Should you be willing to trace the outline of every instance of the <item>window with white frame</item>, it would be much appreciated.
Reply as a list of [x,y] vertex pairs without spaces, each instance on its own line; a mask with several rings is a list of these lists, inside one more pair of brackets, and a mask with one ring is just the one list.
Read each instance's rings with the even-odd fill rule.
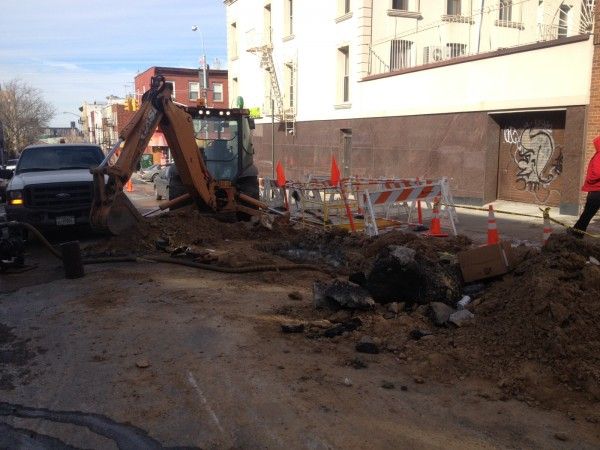
[[191,100],[198,100],[200,91],[200,83],[198,82],[189,82],[188,85],[188,99]]
[[461,0],[447,0],[447,15],[453,15],[457,16],[461,15]]
[[214,82],[213,84],[212,82],[213,94],[213,101],[216,102],[222,102],[223,100],[223,84]]
[[351,9],[351,0],[337,0],[337,8],[338,16],[341,16],[350,13]]
[[560,6],[559,11],[558,29],[557,34],[558,38],[567,37],[569,29],[569,20],[571,8],[569,5],[564,5],[564,4]]
[[412,52],[413,42],[411,41],[395,39],[391,41],[390,54],[390,70],[397,70],[410,67],[413,65]]
[[392,0],[392,9],[397,10],[409,11],[409,0]]
[[284,0],[284,29],[286,37],[293,35],[293,21],[294,7],[293,0]]
[[512,0],[500,0],[499,5],[499,21],[506,22],[511,22],[512,20]]
[[338,87],[338,103],[348,103],[350,100],[350,89],[349,78],[350,74],[349,67],[350,69],[349,58],[349,46],[345,46],[338,49],[338,79],[337,83]]

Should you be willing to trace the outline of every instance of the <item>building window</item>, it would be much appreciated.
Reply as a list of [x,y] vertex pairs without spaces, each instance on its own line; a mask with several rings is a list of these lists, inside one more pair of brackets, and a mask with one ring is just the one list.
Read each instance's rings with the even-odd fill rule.
[[390,57],[390,70],[397,70],[410,67],[412,66],[412,48],[413,42],[405,40],[391,40]]
[[408,11],[409,9],[409,0],[392,0],[392,9]]
[[461,0],[447,0],[447,15],[453,15],[457,16],[461,15]]
[[560,6],[559,13],[558,30],[557,34],[558,38],[568,37],[569,18],[571,7],[564,4]]
[[446,46],[446,57],[449,58],[454,58],[458,57],[463,56],[466,54],[466,46],[465,44],[455,43],[447,43]]
[[351,9],[351,0],[337,0],[337,4],[338,6],[337,8],[338,16],[341,16],[350,13]]
[[293,0],[285,0],[284,7],[284,30],[287,36],[293,35],[293,17],[294,9]]
[[237,26],[235,22],[230,24],[230,59],[234,59],[238,57],[238,51]]
[[508,22],[512,21],[512,0],[500,0],[499,7],[499,21]]
[[200,88],[200,83],[198,82],[189,82],[188,85],[189,87],[188,92],[188,96],[189,100],[198,100],[199,96]]
[[349,102],[350,98],[349,91],[350,88],[349,83],[349,47],[345,46],[338,49],[338,89],[339,93],[338,95],[339,101],[344,103]]
[[216,102],[222,102],[223,100],[223,84],[221,83],[213,83],[213,101]]

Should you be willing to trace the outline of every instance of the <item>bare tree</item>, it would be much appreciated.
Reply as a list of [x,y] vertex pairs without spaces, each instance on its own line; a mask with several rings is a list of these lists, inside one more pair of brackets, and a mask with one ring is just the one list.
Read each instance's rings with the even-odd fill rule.
[[0,92],[0,122],[3,126],[5,150],[14,157],[26,146],[36,142],[44,128],[55,114],[54,106],[45,101],[40,90],[21,80],[15,79],[4,84]]

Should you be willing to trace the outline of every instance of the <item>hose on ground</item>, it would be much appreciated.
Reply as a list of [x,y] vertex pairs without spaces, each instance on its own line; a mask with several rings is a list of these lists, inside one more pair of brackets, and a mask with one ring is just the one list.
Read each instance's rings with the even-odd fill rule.
[[239,267],[230,267],[216,266],[209,264],[205,264],[187,260],[163,256],[146,255],[141,258],[158,262],[170,263],[207,270],[225,273],[232,273],[236,274],[271,271],[304,270],[324,272],[323,268],[315,265],[307,264],[298,264],[294,263],[286,264],[271,264],[255,265]]
[[17,227],[22,227],[28,230],[57,258],[62,260],[62,254],[42,235],[40,231],[33,226],[27,223],[15,221],[8,222],[1,222],[0,226]]
[[139,257],[132,256],[110,257],[104,257],[84,258],[83,263],[87,265],[92,264],[112,263],[123,262],[143,262],[148,261],[173,264],[217,272],[237,274],[273,271],[306,270],[323,272],[324,269],[315,265],[290,263],[288,264],[266,264],[236,267],[228,267],[205,264],[183,259],[179,259],[167,256],[153,255],[146,255]]
[[[226,267],[200,263],[182,259],[178,259],[166,256],[152,255],[145,255],[140,257],[130,256],[102,257],[83,258],[83,264],[87,265],[94,264],[126,262],[139,262],[150,261],[180,265],[211,271],[236,274],[275,271],[303,270],[324,272],[323,268],[315,265],[290,263],[288,264],[267,264],[238,267]],[[9,222],[0,222],[0,226],[17,227],[22,227],[28,230],[56,257],[62,260],[62,254],[33,226],[23,222],[11,221]]]

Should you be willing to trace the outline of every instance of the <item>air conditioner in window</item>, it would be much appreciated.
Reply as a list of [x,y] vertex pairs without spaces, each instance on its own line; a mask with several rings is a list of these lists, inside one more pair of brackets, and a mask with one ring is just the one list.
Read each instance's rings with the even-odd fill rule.
[[424,49],[424,64],[431,63],[441,61],[445,58],[445,48],[441,46],[426,46]]

